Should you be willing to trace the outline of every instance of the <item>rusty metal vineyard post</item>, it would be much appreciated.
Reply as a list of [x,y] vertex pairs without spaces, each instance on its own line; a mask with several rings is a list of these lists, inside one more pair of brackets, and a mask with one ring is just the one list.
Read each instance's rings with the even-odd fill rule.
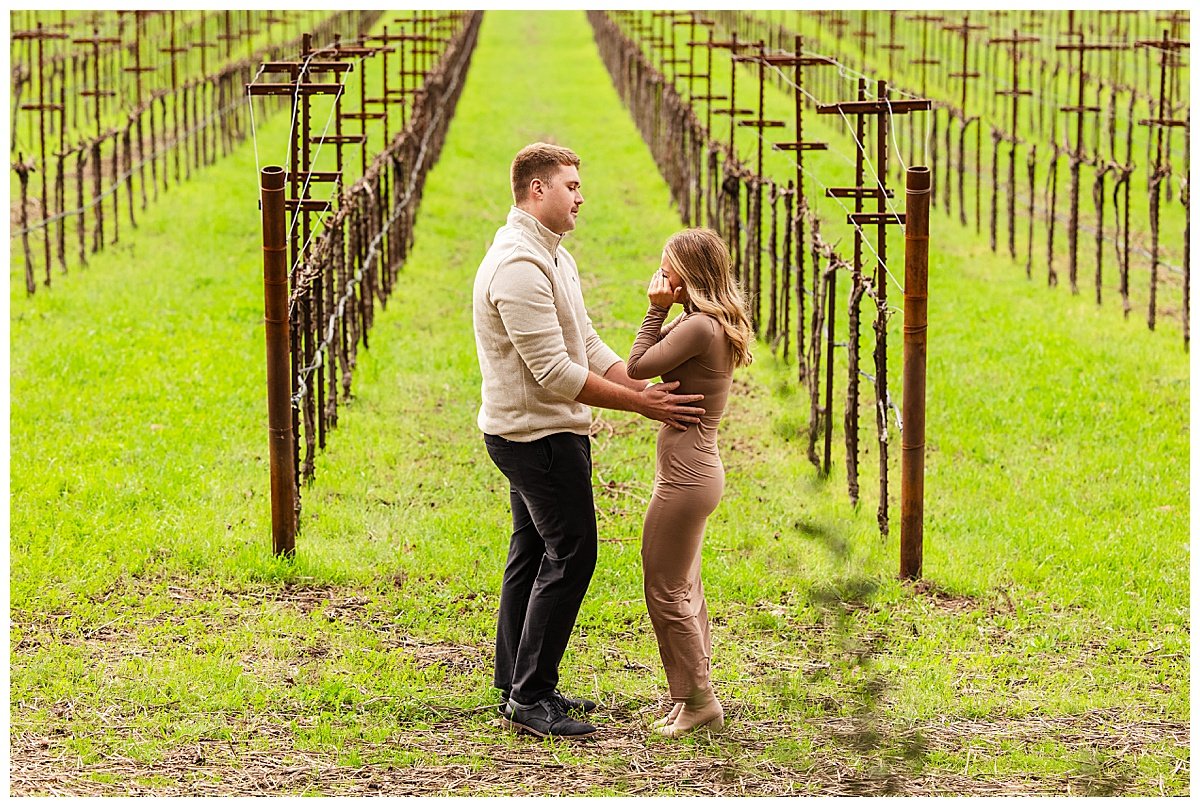
[[925,408],[927,345],[928,248],[931,179],[928,167],[914,166],[908,170],[906,186],[903,406],[901,473],[901,511],[900,578],[915,579],[921,576],[923,561],[923,525],[925,433],[926,413]]
[[[100,78],[100,45],[120,42],[116,38],[100,36],[98,28],[93,28],[93,36],[88,38],[77,38],[71,41],[75,44],[88,44],[92,45],[91,64],[92,69],[91,86],[78,92],[77,96],[93,98],[93,120],[95,127],[94,138],[88,148],[87,159],[91,162],[93,183],[92,196],[95,201],[95,211],[96,221],[93,233],[91,253],[99,252],[103,245],[104,223],[102,196],[102,168],[101,153],[103,138],[101,98],[113,94],[114,90],[101,88]],[[82,245],[85,240],[85,213],[81,210],[79,217],[81,252],[82,257]]]
[[269,432],[269,452],[273,551],[275,555],[294,556],[298,509],[294,456],[295,437],[292,420],[291,391],[291,364],[289,346],[288,281],[285,194],[286,172],[281,166],[268,166],[262,170],[260,179],[263,232],[264,314],[266,341],[266,366]]
[[[145,12],[137,11],[134,14],[134,33],[130,51],[133,56],[133,65],[124,67],[126,72],[133,73],[135,89],[135,97],[140,105],[143,101],[143,77],[156,69],[142,63],[142,45],[145,17]],[[146,210],[148,203],[146,191],[145,152],[145,133],[142,115],[136,115],[137,148],[139,160],[139,177],[141,194],[142,210]]]
[[[910,62],[920,68],[919,94],[921,98],[928,98],[928,67],[941,64],[941,60],[930,56],[929,35],[930,27],[943,23],[945,19],[941,14],[919,13],[909,17],[910,20],[920,23],[920,37],[921,43],[920,56]],[[932,146],[930,158],[933,163],[932,168],[936,169],[938,132],[936,109],[930,112],[932,117]],[[915,128],[915,119],[910,119],[910,141],[914,148],[918,141]],[[931,193],[931,205],[936,207],[936,194],[937,185],[935,184]],[[910,163],[916,161],[916,155],[910,152]]]
[[730,74],[729,107],[713,110],[713,114],[729,116],[729,132],[726,153],[725,168],[727,180],[722,186],[730,185],[733,191],[725,194],[728,216],[719,229],[731,247],[735,276],[739,282],[746,284],[747,280],[743,275],[742,249],[741,204],[741,168],[736,149],[737,117],[753,114],[753,110],[737,107],[737,55],[747,44],[738,40],[737,31],[732,31],[728,41],[713,42],[711,47],[728,49],[730,53]]
[[[761,258],[764,142],[763,129],[783,127],[785,121],[765,119],[765,74],[767,56],[764,43],[761,39],[753,46],[754,52],[744,56],[732,55],[732,62],[735,71],[738,63],[754,63],[758,69],[758,110],[755,118],[732,122],[734,111],[730,112],[732,126],[742,126],[756,129],[756,173],[751,185],[748,201],[751,214],[748,218],[749,231],[747,249],[748,267],[744,285],[748,293],[751,325],[756,334],[761,336],[762,263]],[[774,310],[767,335],[769,341],[774,335]]]
[[[711,42],[711,28],[715,23],[700,16],[698,12],[688,12],[688,19],[679,23],[688,25],[686,41],[688,55],[686,60],[687,68],[686,72],[677,74],[677,78],[686,78],[687,103],[695,116],[694,104],[700,97],[695,92],[695,83],[697,79],[703,79],[705,83],[706,108],[711,110],[711,58],[711,49],[707,49],[709,66],[705,73],[697,72],[696,49],[701,43],[697,39],[697,26],[708,27]],[[702,220],[704,191],[703,186],[705,174],[703,161],[696,163],[688,162],[693,171],[690,180],[694,195],[689,197],[688,206],[691,215],[686,219],[689,226],[701,226]],[[689,145],[697,149],[702,146],[710,127],[707,121],[702,131],[704,135]],[[699,127],[699,118],[695,118],[695,128]],[[701,133],[693,131],[694,136]]]
[[[287,96],[292,98],[292,117],[300,122],[289,143],[289,170],[280,178],[288,185],[288,194],[282,201],[283,209],[292,213],[292,224],[288,231],[287,281],[294,289],[301,256],[302,244],[307,244],[310,224],[307,213],[325,210],[329,203],[307,198],[307,187],[316,174],[309,169],[309,97],[316,94],[335,95],[335,104],[344,91],[339,74],[350,69],[350,65],[335,60],[314,61],[309,33],[303,36],[300,60],[267,62],[262,65],[261,74],[286,73],[290,79],[288,83],[270,84],[251,84],[246,89],[248,96]],[[289,313],[289,338],[287,342],[290,368],[300,367],[300,354],[303,350],[306,365],[311,361],[312,345],[308,327],[303,330],[306,335],[301,345],[297,325]],[[299,440],[293,439],[290,444],[292,452],[290,473],[294,488],[301,475]],[[308,80],[310,75],[319,72],[332,72],[339,76],[336,83],[316,83]],[[299,433],[300,411],[289,405],[290,432],[294,435]],[[305,406],[306,439],[312,436],[312,412]],[[299,392],[295,376],[289,373],[289,400]],[[299,517],[298,489],[293,499],[294,519]],[[311,314],[306,301],[301,314],[310,325]],[[322,180],[338,178],[321,176]],[[298,233],[297,222],[303,225]]]
[[[714,39],[715,22],[702,18],[699,22],[706,29],[706,39],[700,41],[690,40],[689,45],[702,46],[705,50],[705,66],[703,76],[705,84],[703,95],[692,96],[691,101],[703,100],[705,104],[705,114],[703,127],[706,137],[711,137],[714,102],[727,100],[727,96],[713,93],[712,79],[713,75],[713,52],[719,45]],[[708,227],[718,229],[717,213],[712,202],[717,197],[713,190],[714,181],[712,175],[715,171],[715,163],[710,162],[715,159],[715,153],[700,169],[700,176],[709,176],[707,198],[709,203],[705,207],[705,221]],[[699,210],[697,210],[697,224],[699,221]]]

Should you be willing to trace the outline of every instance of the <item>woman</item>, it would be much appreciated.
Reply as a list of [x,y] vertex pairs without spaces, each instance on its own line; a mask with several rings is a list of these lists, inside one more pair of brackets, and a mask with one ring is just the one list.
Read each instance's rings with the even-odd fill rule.
[[[751,363],[751,330],[739,289],[732,277],[728,248],[719,235],[708,228],[695,228],[675,233],[664,247],[660,268],[651,279],[647,292],[650,303],[626,366],[630,378],[680,381],[679,393],[703,393],[705,413],[698,424],[682,432],[668,427],[659,430],[654,491],[644,522],[642,549],[645,594],[673,702],[671,712],[653,725],[657,732],[671,738],[703,727],[716,731],[724,725],[723,709],[713,693],[709,677],[711,652],[710,629],[700,573],[702,540],[706,521],[720,501],[724,485],[724,472],[717,445],[717,428],[730,390],[733,369]],[[673,303],[682,303],[684,313],[669,324],[663,324]]]

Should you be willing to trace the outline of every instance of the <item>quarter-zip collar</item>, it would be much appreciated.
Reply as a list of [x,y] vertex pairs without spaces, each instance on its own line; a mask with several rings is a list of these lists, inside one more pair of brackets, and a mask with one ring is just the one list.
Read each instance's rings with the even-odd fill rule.
[[507,220],[507,224],[518,228],[532,236],[537,242],[545,247],[552,258],[557,259],[557,250],[565,235],[556,233],[546,227],[532,214],[514,205],[511,209]]

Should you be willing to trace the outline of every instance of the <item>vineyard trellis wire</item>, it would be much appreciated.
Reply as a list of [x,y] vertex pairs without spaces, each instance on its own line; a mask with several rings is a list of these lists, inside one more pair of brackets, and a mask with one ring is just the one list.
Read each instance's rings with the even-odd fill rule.
[[[1088,257],[1080,252],[1082,234],[1094,236],[1093,296],[1100,305],[1104,285],[1116,286],[1126,318],[1135,307],[1130,295],[1143,288],[1147,326],[1154,330],[1160,313],[1159,288],[1178,289],[1181,321],[1184,346],[1189,346],[1190,252],[1186,237],[1190,230],[1190,109],[1185,88],[1188,14],[1120,11],[1001,11],[943,14],[860,11],[854,36],[847,35],[851,12],[723,12],[712,15],[725,29],[764,39],[776,50],[800,32],[812,46],[842,64],[846,75],[890,74],[892,89],[935,98],[930,134],[924,140],[936,181],[932,203],[951,215],[955,202],[952,186],[957,185],[958,219],[965,226],[972,201],[965,185],[974,178],[974,226],[980,232],[986,211],[993,251],[1005,244],[1012,259],[1023,253],[1027,277],[1033,276],[1036,241],[1042,246],[1047,284],[1057,286],[1064,245],[1058,231],[1065,226],[1067,274],[1074,293]],[[818,92],[826,96],[833,88],[833,76],[818,74]],[[897,59],[907,43],[919,43],[913,58]],[[910,160],[922,137],[909,127]],[[1144,177],[1145,205],[1130,196]],[[1106,256],[1110,253],[1116,277],[1106,282]],[[981,143],[985,126],[991,133],[990,149]],[[1133,271],[1144,271],[1145,281],[1130,282]],[[1091,201],[1091,213],[1082,211],[1079,198]],[[889,40],[884,47],[873,46],[870,38]],[[1178,190],[1178,204],[1164,207]],[[974,127],[974,150],[967,149]],[[1164,239],[1169,231],[1185,237]],[[957,151],[951,142],[957,126]],[[1019,222],[1017,209],[1029,215]]]
[[[50,286],[54,265],[65,275],[69,265],[68,221],[75,219],[75,257],[82,268],[89,256],[118,241],[122,219],[136,227],[137,198],[143,211],[175,182],[187,181],[193,170],[217,161],[248,135],[246,100],[239,88],[251,79],[259,62],[297,48],[299,41],[272,43],[258,35],[287,25],[287,19],[264,12],[137,12],[82,13],[69,18],[69,12],[13,12],[13,21],[27,27],[12,34],[13,73],[12,168],[20,186],[11,238],[21,238],[26,293],[35,293],[39,259],[43,285]],[[298,11],[292,24],[311,20],[315,35],[329,39],[338,31],[365,32],[380,14],[373,11],[342,11],[319,14]],[[213,67],[207,53],[223,46],[225,62]],[[40,195],[30,196],[30,175],[38,175]],[[243,46],[251,53],[243,58],[234,54]]]
[[[858,378],[874,384],[880,449],[880,530],[887,531],[887,410],[894,410],[885,374],[888,314],[886,237],[881,221],[903,219],[887,201],[889,171],[902,172],[921,154],[933,170],[929,201],[969,227],[971,211],[978,232],[988,214],[990,248],[1024,258],[1026,276],[1033,277],[1035,241],[1044,245],[1046,281],[1056,285],[1064,245],[1055,230],[1065,224],[1067,275],[1074,293],[1087,259],[1080,235],[1093,234],[1095,301],[1101,304],[1107,251],[1114,250],[1124,314],[1132,311],[1130,271],[1146,256],[1148,326],[1154,328],[1161,267],[1182,280],[1182,334],[1187,348],[1190,274],[1190,161],[1173,162],[1172,132],[1191,142],[1186,96],[1179,90],[1186,14],[996,12],[952,15],[856,11],[858,29],[850,32],[847,12],[724,12],[667,11],[591,13],[597,41],[615,85],[660,166],[686,224],[708,224],[726,237],[757,334],[788,357],[791,309],[799,314],[797,370],[809,393],[809,459],[825,473],[829,471],[834,347],[846,347],[848,368],[845,416],[847,489],[857,502]],[[824,228],[805,192],[806,181],[831,198],[854,199],[854,211],[840,203],[854,229],[854,260],[844,257],[820,235]],[[765,78],[795,98],[796,141],[768,144],[765,133],[786,123],[765,118],[762,94]],[[852,158],[824,143],[803,142],[804,109],[839,116],[856,149]],[[852,188],[829,187],[803,164],[808,150],[829,150],[856,170]],[[875,374],[860,368],[860,306],[865,296],[875,304]],[[764,174],[763,147],[794,154],[795,180],[784,184]],[[834,343],[838,274],[849,275],[847,342]],[[856,102],[863,111],[883,107],[875,149],[868,149],[861,117],[850,113]],[[902,147],[898,114],[917,103],[933,106],[920,128],[914,115]],[[759,108],[739,100],[739,88],[758,67]],[[1140,175],[1149,175],[1146,217],[1130,194]],[[1178,186],[1182,220],[1160,209],[1174,182]],[[864,246],[876,260],[875,282],[867,284],[861,270]],[[841,96],[847,79],[858,83],[858,102],[821,101]],[[1183,231],[1185,244],[1159,238],[1166,221]],[[882,53],[896,70],[895,81],[877,80]],[[729,78],[718,86],[714,54],[723,54]],[[904,42],[919,42],[919,51],[895,66]],[[875,214],[863,213],[863,199],[877,198]],[[802,48],[800,31],[812,34],[814,50]],[[991,132],[990,163],[982,141],[985,128]],[[886,48],[867,42],[887,30]],[[1080,202],[1090,197],[1095,214],[1085,216]],[[866,238],[866,224],[881,225],[875,238]],[[803,81],[800,64],[818,66]],[[1135,155],[1144,144],[1148,160],[1140,165]],[[967,192],[968,176],[974,176],[974,201]],[[1158,22],[1171,26],[1150,40]],[[769,265],[769,289],[763,288],[764,264]],[[783,232],[783,264],[776,245]],[[738,139],[739,128],[757,137]],[[983,197],[991,174],[990,200]]]
[[[251,96],[290,96],[293,104],[293,129],[289,135],[287,169],[272,165],[263,170],[263,195],[267,306],[273,538],[276,554],[293,554],[301,507],[300,483],[313,477],[315,451],[324,447],[327,430],[336,426],[339,400],[349,396],[359,345],[367,348],[376,302],[385,305],[412,245],[414,223],[427,174],[441,151],[478,35],[482,12],[452,11],[395,18],[401,29],[354,43],[312,48],[306,38],[297,61],[265,63],[260,74],[287,73],[288,82],[252,82],[246,89]],[[346,60],[359,60],[359,110],[344,112]],[[333,95],[325,130],[318,138],[311,135],[310,96]],[[344,188],[343,147],[359,145],[363,168],[360,178]],[[367,97],[366,61],[379,54],[382,62],[379,95]],[[381,120],[385,144],[369,163],[367,121]],[[335,171],[316,171],[320,148],[328,143],[334,148]],[[312,199],[307,192],[313,181],[335,183],[335,191],[326,199]],[[389,139],[389,109],[399,107],[401,130]],[[387,58],[394,42],[398,48],[395,88]],[[285,209],[291,212],[291,225],[266,220],[270,210],[282,217]],[[312,82],[312,74],[334,73],[337,83]],[[361,131],[349,134],[342,129],[345,121],[360,121]],[[282,199],[285,183],[291,198]],[[324,217],[314,226],[313,214]]]
[[[848,491],[857,503],[859,378],[866,377],[873,384],[880,463],[879,530],[888,534],[888,411],[900,414],[889,394],[887,365],[888,283],[900,286],[887,264],[887,226],[905,223],[905,215],[896,211],[887,182],[893,120],[931,107],[923,98],[890,99],[886,84],[878,82],[875,99],[868,99],[865,80],[859,80],[857,99],[823,104],[805,89],[803,67],[837,68],[835,60],[805,51],[798,36],[789,51],[777,47],[768,53],[764,42],[742,40],[733,29],[726,40],[714,37],[714,23],[693,12],[589,12],[599,49],[615,85],[661,169],[686,224],[707,224],[729,242],[735,275],[745,288],[752,327],[759,336],[786,355],[795,338],[799,379],[809,392],[808,456],[826,475],[830,472],[833,410],[834,324],[838,274],[850,275],[848,369],[845,413]],[[846,124],[855,145],[855,181],[852,187],[826,187],[804,164],[804,152],[826,150],[829,144],[804,141],[804,110],[810,103],[818,115],[836,116]],[[793,67],[794,140],[768,143],[763,132],[786,127],[786,122],[767,118],[764,91],[768,69],[782,74],[784,67]],[[804,192],[806,180],[816,184],[844,210],[854,238],[853,258],[847,259],[822,236],[823,224]],[[874,303],[874,375],[859,368],[859,312],[864,297]],[[763,155],[768,150],[794,154],[795,177],[784,183],[766,174]],[[757,67],[757,106],[738,104],[738,66]],[[728,91],[714,92],[714,52],[728,52]],[[739,128],[753,132],[754,164],[740,152],[736,134]],[[728,139],[718,140],[711,122],[716,115],[729,117]],[[674,29],[683,28],[688,57],[677,56]],[[876,258],[873,275],[864,274],[864,247]],[[873,157],[866,129],[867,118],[875,120]],[[864,201],[875,199],[875,211],[864,211]],[[696,49],[703,51],[703,71],[696,59]],[[790,317],[793,307],[798,314],[793,333]],[[845,206],[842,199],[853,199],[853,210]],[[816,447],[823,436],[822,457]],[[805,262],[813,268],[806,279]],[[806,301],[812,320],[806,321]]]

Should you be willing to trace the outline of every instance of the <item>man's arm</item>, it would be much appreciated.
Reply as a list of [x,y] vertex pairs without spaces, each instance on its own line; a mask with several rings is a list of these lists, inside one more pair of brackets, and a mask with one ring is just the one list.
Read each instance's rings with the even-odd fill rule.
[[608,349],[603,349],[618,359],[604,373],[616,380],[610,380],[572,361],[568,355],[555,310],[552,290],[548,278],[533,264],[514,263],[491,281],[490,294],[510,340],[538,384],[553,392],[586,405],[635,412],[683,431],[705,413],[702,408],[687,405],[703,399],[703,395],[672,395],[678,383],[653,385],[644,389],[628,378],[623,362]]
[[617,361],[608,370],[603,377],[608,380],[637,392],[640,392],[648,386],[646,381],[633,379],[628,375],[627,366],[624,361]]
[[582,388],[589,369],[569,358],[558,317],[550,280],[534,263],[525,261],[511,261],[493,276],[488,291],[490,299],[495,306],[509,340],[537,383],[544,388],[572,400]]
[[[587,380],[575,400],[586,405],[610,409],[635,412],[651,419],[661,421],[678,430],[686,430],[689,424],[699,422],[699,417],[705,413],[703,408],[691,405],[703,399],[699,394],[677,395],[670,392],[678,386],[678,382],[662,383],[635,389],[589,371]],[[616,374],[628,378],[622,366]],[[615,364],[608,374],[614,374]]]

